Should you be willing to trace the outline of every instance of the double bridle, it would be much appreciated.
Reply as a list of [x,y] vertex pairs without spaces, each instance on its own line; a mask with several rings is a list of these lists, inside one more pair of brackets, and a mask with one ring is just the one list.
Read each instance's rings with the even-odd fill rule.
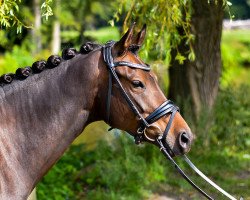
[[[208,199],[213,200],[213,198],[208,195],[191,180],[181,169],[173,159],[171,155],[175,155],[174,154],[169,146],[166,139],[174,118],[176,112],[179,112],[179,109],[172,101],[168,100],[163,103],[150,114],[145,118],[142,115],[126,92],[120,81],[118,76],[115,70],[115,67],[120,66],[124,66],[141,70],[150,71],[150,66],[143,64],[139,64],[123,61],[114,62],[112,54],[112,48],[115,43],[114,41],[108,41],[102,48],[103,59],[107,66],[109,71],[109,76],[108,91],[106,103],[106,122],[110,123],[110,111],[112,91],[112,82],[113,78],[118,85],[121,93],[130,107],[134,113],[140,120],[140,125],[137,131],[137,135],[134,136],[136,145],[147,139],[152,142],[156,142],[161,151],[165,156],[165,157],[171,161],[173,165],[182,176],[186,180],[196,189]],[[159,135],[156,139],[152,139],[147,136],[145,132],[152,124],[167,114],[170,115],[170,118],[163,134],[164,135]],[[189,159],[184,155],[184,159],[194,171],[210,184],[230,199],[233,200],[237,200],[221,188],[204,175],[201,171],[199,171]]]
[[166,138],[174,118],[175,114],[179,109],[172,101],[168,100],[162,104],[148,116],[144,118],[136,106],[126,92],[119,79],[115,70],[115,67],[120,66],[126,66],[132,68],[139,69],[147,71],[150,71],[150,66],[143,64],[139,64],[123,61],[114,62],[111,49],[115,42],[113,41],[108,41],[103,47],[103,57],[106,64],[108,66],[109,74],[108,92],[106,104],[106,121],[109,123],[111,101],[112,91],[112,78],[117,83],[122,94],[128,104],[135,115],[139,118],[140,122],[140,126],[137,130],[137,135],[134,136],[137,144],[141,143],[145,138],[150,141],[157,141],[146,136],[145,131],[148,128],[156,121],[165,115],[170,114],[170,119],[162,136],[159,136],[158,140],[159,138],[165,145]]

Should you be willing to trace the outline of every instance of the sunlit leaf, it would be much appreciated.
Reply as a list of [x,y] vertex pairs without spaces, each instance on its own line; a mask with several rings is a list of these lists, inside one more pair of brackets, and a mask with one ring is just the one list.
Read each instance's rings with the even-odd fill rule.
[[230,6],[232,6],[232,3],[229,1],[227,1],[227,5]]
[[113,28],[114,26],[114,20],[109,20],[108,22]]
[[186,59],[186,57],[184,56],[179,53],[178,53],[175,58],[180,64],[183,64]]

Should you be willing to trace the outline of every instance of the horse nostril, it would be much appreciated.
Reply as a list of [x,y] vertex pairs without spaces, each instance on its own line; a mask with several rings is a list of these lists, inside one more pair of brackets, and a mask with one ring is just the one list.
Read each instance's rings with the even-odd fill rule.
[[188,143],[189,141],[189,137],[188,136],[185,132],[181,134],[181,141],[185,143]]
[[189,149],[190,145],[190,139],[187,133],[185,132],[184,132],[180,134],[179,139],[179,143],[181,147],[182,147],[184,151]]

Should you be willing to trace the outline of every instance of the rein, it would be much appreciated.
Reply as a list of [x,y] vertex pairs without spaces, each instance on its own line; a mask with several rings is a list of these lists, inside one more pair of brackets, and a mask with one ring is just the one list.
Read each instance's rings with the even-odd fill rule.
[[[160,147],[160,150],[168,160],[172,163],[175,168],[186,181],[190,183],[193,187],[209,200],[215,200],[194,183],[185,173],[178,165],[175,161],[170,155],[165,147],[160,140],[156,139],[157,142]],[[183,158],[188,165],[202,178],[216,189],[231,200],[237,200],[237,199],[228,193],[211,180],[198,169],[189,159],[185,154],[183,157]],[[244,200],[241,196],[240,200]]]
[[[121,93],[134,113],[140,120],[140,125],[137,130],[137,134],[134,138],[136,144],[140,144],[143,141],[148,140],[152,142],[156,142],[161,151],[168,160],[170,160],[173,165],[182,176],[186,180],[197,190],[204,196],[210,200],[214,199],[206,193],[193,182],[183,171],[177,164],[174,160],[171,155],[174,155],[169,146],[166,139],[175,115],[180,110],[172,101],[168,100],[163,103],[150,114],[145,118],[142,115],[139,111],[136,106],[126,92],[119,79],[115,71],[115,67],[120,66],[126,66],[132,68],[150,71],[150,66],[143,64],[139,64],[123,61],[114,62],[112,54],[112,48],[115,43],[114,41],[108,41],[102,48],[103,59],[107,66],[109,71],[109,76],[108,91],[106,103],[106,120],[108,124],[110,121],[110,111],[112,91],[112,80],[114,79],[118,85]],[[170,114],[170,118],[168,123],[163,134],[156,139],[152,139],[147,136],[145,132],[147,128],[149,128],[156,121],[168,114]],[[217,189],[219,191],[232,200],[236,200],[237,199],[226,192],[221,188],[204,175],[201,171],[197,169],[194,165],[188,158],[189,157],[184,156],[184,159],[191,168],[207,182]],[[240,200],[244,200],[241,197]]]

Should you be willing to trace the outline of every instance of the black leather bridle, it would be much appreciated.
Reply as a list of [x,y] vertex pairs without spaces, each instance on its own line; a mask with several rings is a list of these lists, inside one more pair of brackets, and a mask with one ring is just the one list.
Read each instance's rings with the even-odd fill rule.
[[162,104],[154,111],[148,116],[145,119],[140,112],[126,92],[119,79],[115,70],[115,67],[120,66],[126,66],[132,68],[139,69],[147,71],[150,71],[150,66],[143,64],[139,64],[123,61],[114,62],[111,49],[115,42],[113,41],[108,41],[103,47],[103,57],[105,62],[108,67],[109,72],[109,76],[108,91],[106,105],[106,120],[109,124],[110,108],[111,104],[112,88],[112,78],[117,83],[122,94],[128,104],[133,112],[140,120],[140,126],[137,130],[137,135],[134,136],[137,144],[146,139],[153,141],[157,141],[147,137],[145,134],[145,130],[151,126],[154,122],[158,120],[165,115],[170,114],[170,119],[162,136],[159,136],[158,140],[159,138],[165,145],[166,138],[174,118],[175,114],[179,109],[172,101],[168,100]]
[[[144,140],[148,140],[155,143],[159,146],[160,150],[165,156],[166,158],[170,160],[173,165],[182,176],[186,180],[197,190],[202,194],[209,200],[213,200],[213,198],[211,197],[195,184],[181,169],[173,159],[171,155],[175,155],[174,154],[169,146],[166,139],[174,118],[176,112],[179,112],[179,109],[172,101],[168,100],[163,103],[150,114],[145,118],[144,118],[128,95],[123,87],[115,70],[115,67],[120,66],[126,66],[132,68],[150,71],[150,66],[143,64],[139,64],[123,61],[114,62],[112,54],[112,48],[115,43],[114,41],[109,41],[102,47],[102,51],[104,61],[108,67],[109,72],[109,76],[108,91],[106,103],[106,122],[109,123],[111,101],[112,91],[112,78],[118,85],[121,93],[134,113],[140,120],[140,125],[137,131],[137,135],[134,136],[136,145],[140,143]],[[161,118],[166,115],[170,115],[170,118],[163,135],[159,135],[156,139],[152,139],[146,136],[145,130],[151,126],[155,122]],[[193,163],[184,155],[184,160],[188,163],[191,168],[205,180],[219,191],[232,200],[237,200],[209,179],[193,165]]]

